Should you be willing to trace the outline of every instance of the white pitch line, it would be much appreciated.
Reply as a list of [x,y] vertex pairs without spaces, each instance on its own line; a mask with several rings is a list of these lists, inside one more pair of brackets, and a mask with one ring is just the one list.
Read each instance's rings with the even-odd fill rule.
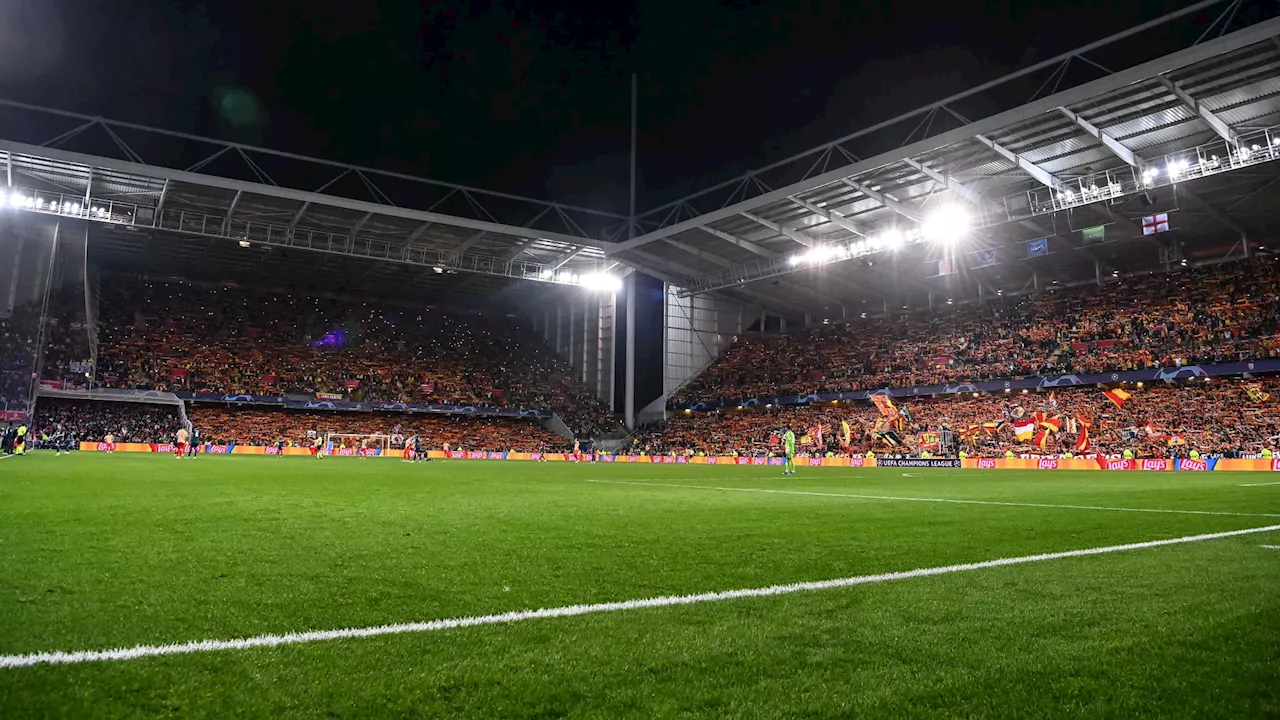
[[1265,486],[1280,485],[1280,480],[1275,482],[1255,483],[1240,484],[1239,486],[1244,487],[1258,487]]
[[292,645],[331,640],[362,638],[515,623],[528,620],[579,616],[639,609],[678,606],[824,590],[1039,562],[1191,543],[1280,530],[1280,524],[1262,527],[1086,549],[1041,554],[895,572],[754,588],[570,606],[379,626],[258,636],[229,640],[210,640],[162,645],[146,645],[106,650],[38,653],[0,656],[0,669],[50,664],[72,664]]
[[940,498],[877,495],[754,488],[632,481],[587,479],[586,482],[605,484],[616,484],[739,492],[846,498],[874,500],[1020,507],[1147,513],[1253,517],[1280,517],[1278,513],[1248,513],[1225,511],[1162,509],[1076,505]]
[[1259,547],[1267,549],[1280,550],[1280,545],[1268,545],[1264,544],[1259,546]]

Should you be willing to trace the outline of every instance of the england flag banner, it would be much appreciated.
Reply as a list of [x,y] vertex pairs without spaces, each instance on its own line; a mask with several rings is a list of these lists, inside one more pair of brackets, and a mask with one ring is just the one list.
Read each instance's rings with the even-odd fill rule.
[[1143,235],[1151,235],[1166,232],[1170,230],[1169,218],[1167,213],[1162,213],[1152,216],[1147,216],[1143,218]]

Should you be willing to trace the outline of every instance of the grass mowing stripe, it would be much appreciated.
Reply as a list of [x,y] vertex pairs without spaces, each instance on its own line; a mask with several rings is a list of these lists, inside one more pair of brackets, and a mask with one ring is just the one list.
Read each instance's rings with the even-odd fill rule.
[[586,479],[589,483],[631,485],[738,492],[863,499],[872,500],[1001,506],[1057,509],[1063,509],[1149,513],[1273,518],[1280,515],[1275,513],[1247,513],[1226,511],[1163,509],[1055,504],[926,497],[894,496],[755,488],[750,488],[636,481]]
[[527,620],[566,617],[649,608],[676,606],[831,589],[1031,563],[1190,543],[1280,530],[1280,524],[1262,527],[1078,550],[1033,555],[880,574],[743,589],[592,604],[586,604],[476,616],[368,627],[267,635],[229,640],[210,640],[164,645],[148,645],[97,651],[45,652],[22,655],[0,656],[0,669],[49,664],[74,664],[173,655],[294,645],[330,640],[349,639],[513,623]]

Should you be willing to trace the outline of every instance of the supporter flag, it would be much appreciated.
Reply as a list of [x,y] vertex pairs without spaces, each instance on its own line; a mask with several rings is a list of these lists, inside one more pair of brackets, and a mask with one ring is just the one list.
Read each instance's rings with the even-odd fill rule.
[[1032,439],[1035,432],[1036,423],[1029,421],[1021,421],[1014,424],[1014,432],[1018,441],[1028,441]]
[[996,265],[998,261],[997,251],[993,248],[979,250],[973,253],[974,259],[973,268],[982,268]]
[[885,430],[877,433],[877,436],[888,445],[891,447],[899,447],[903,445],[903,442],[897,432],[890,430]]
[[1082,238],[1083,244],[1095,244],[1105,242],[1105,235],[1106,225],[1098,225],[1081,229]]
[[954,263],[952,258],[943,258],[938,260],[938,275],[943,276],[952,274],[955,272]]
[[877,395],[872,395],[871,399],[882,415],[887,418],[894,418],[898,414],[897,409],[888,395],[879,394]]
[[1169,447],[1181,446],[1185,446],[1187,444],[1185,439],[1180,435],[1173,435],[1168,438],[1167,443]]
[[1254,401],[1259,403],[1263,403],[1269,400],[1270,394],[1263,391],[1259,385],[1250,385],[1246,387],[1246,391],[1249,397]]
[[840,424],[841,426],[839,440],[841,447],[848,447],[851,443],[851,429],[849,423],[846,421],[842,420]]
[[1171,229],[1167,212],[1155,215],[1143,217],[1143,235],[1151,235],[1166,232]]
[[1051,418],[1043,417],[1039,420],[1039,426],[1045,430],[1051,432],[1059,432],[1061,429],[1061,418],[1059,416]]
[[1118,409],[1123,407],[1124,403],[1131,398],[1131,394],[1123,389],[1117,388],[1107,390],[1103,393]]
[[824,431],[829,428],[820,422],[810,429],[809,433],[812,438],[814,444],[816,444],[820,446],[824,444]]
[[1033,442],[1035,445],[1041,449],[1046,449],[1049,436],[1049,430],[1043,430],[1035,435]]
[[1055,392],[1051,392],[1049,396],[1049,402],[1050,406],[1056,409],[1058,407],[1058,403]]
[[1027,252],[1029,257],[1043,256],[1048,254],[1049,246],[1047,237],[1031,240],[1027,245]]
[[1082,417],[1077,417],[1075,420],[1079,427],[1079,431],[1075,446],[1077,451],[1082,453],[1088,450],[1090,443],[1089,431],[1092,425],[1091,421]]
[[994,422],[988,422],[983,424],[982,427],[988,435],[995,435],[1000,430],[1004,428],[1007,424],[1005,421],[998,421]]

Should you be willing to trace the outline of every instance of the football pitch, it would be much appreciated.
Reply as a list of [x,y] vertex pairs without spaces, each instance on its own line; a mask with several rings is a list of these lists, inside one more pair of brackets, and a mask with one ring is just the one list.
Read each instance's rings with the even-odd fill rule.
[[778,468],[447,461],[409,465],[388,459],[207,457],[194,461],[139,454],[53,456],[47,453],[0,460],[0,717],[518,718],[1033,717],[1280,717],[1280,486],[1274,476],[1231,473],[1049,472],[810,468],[785,479]]

